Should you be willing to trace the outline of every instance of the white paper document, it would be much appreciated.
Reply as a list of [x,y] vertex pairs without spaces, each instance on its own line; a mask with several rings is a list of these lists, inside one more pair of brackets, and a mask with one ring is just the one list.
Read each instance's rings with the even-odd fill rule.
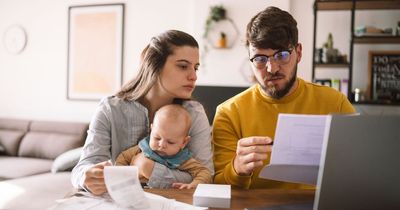
[[96,196],[88,192],[79,192],[74,196],[69,198],[57,200],[55,205],[48,210],[108,210],[182,210],[191,209],[195,210],[206,209],[204,208],[196,207],[192,205],[180,202],[150,193],[144,192],[138,178],[138,170],[136,166],[106,166],[104,169],[104,178],[108,193],[106,193],[101,196]]
[[138,177],[138,168],[135,166],[106,166],[104,169],[104,178],[107,189],[109,194],[114,201],[118,204],[123,207],[132,207],[136,209],[146,209],[150,207],[149,203],[145,196]]
[[298,183],[310,184],[315,185],[317,181],[319,164],[321,156],[322,146],[326,131],[330,130],[327,124],[328,115],[306,115],[284,114],[280,114],[278,118],[274,142],[272,149],[270,164],[265,166],[260,173],[259,177],[267,179]]

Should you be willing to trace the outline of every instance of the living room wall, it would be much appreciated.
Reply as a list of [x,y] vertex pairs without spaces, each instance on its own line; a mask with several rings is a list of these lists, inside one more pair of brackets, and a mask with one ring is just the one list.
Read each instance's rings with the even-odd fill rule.
[[[123,56],[123,81],[126,82],[136,74],[140,53],[151,37],[168,29],[176,29],[185,31],[193,35],[199,42],[202,47],[204,43],[202,38],[205,20],[208,14],[210,6],[221,4],[227,9],[228,15],[236,24],[241,36],[232,48],[225,50],[211,49],[206,56],[202,55],[202,67],[198,74],[198,85],[229,86],[249,86],[250,84],[241,73],[247,54],[243,44],[243,38],[246,24],[252,16],[269,5],[277,6],[292,13],[298,22],[299,34],[299,40],[303,45],[303,58],[298,67],[298,75],[306,80],[311,81],[311,68],[313,31],[313,12],[312,7],[314,0],[254,0],[242,1],[222,0],[218,1],[210,0],[152,0],[148,1],[132,0],[109,1],[103,0],[37,0],[33,1],[25,0],[0,0],[0,107],[0,117],[22,118],[47,120],[80,121],[85,122],[89,121],[97,106],[98,101],[72,101],[66,99],[67,81],[68,10],[69,6],[117,3],[125,3],[124,49]],[[28,40],[25,50],[21,53],[16,55],[8,53],[4,48],[3,37],[6,28],[14,24],[18,24],[23,26],[27,32]],[[336,21],[326,18],[327,23],[328,27],[330,22]],[[341,45],[339,40],[336,44]]]
[[[7,27],[14,24],[22,25],[27,33],[28,40],[25,50],[17,55],[8,53],[1,41],[0,48],[0,117],[77,121],[89,121],[96,108],[98,101],[72,101],[66,99],[67,79],[68,10],[69,6],[114,3],[125,3],[125,16],[123,66],[123,81],[126,82],[136,74],[140,53],[151,37],[168,29],[176,29],[185,31],[194,35],[201,45],[204,22],[208,14],[210,5],[223,3],[231,18],[235,20],[241,32],[252,15],[269,5],[275,5],[287,10],[289,9],[289,1],[270,1],[262,0],[240,1],[218,1],[175,0],[163,1],[159,0],[143,1],[130,1],[126,0],[116,1],[88,0],[59,0],[55,1],[47,0],[0,0],[0,37],[2,37]],[[218,52],[209,58],[219,55],[213,59],[207,59],[207,74],[199,72],[199,84],[243,86],[249,85],[241,77],[239,72],[231,72],[237,66],[237,56],[241,59],[246,55],[242,45],[239,41],[231,50],[224,52]],[[228,74],[232,77],[227,84],[225,79]],[[232,60],[231,64],[226,62],[227,59]],[[220,61],[225,61],[222,68]]]

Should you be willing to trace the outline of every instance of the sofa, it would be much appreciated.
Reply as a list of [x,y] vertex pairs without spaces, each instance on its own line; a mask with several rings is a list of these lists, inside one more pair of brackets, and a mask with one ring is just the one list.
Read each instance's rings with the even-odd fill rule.
[[69,193],[73,191],[70,179],[71,171],[78,161],[86,136],[89,123],[46,121],[14,119],[0,118],[0,209],[11,209],[9,210],[28,209],[32,210],[39,209],[46,209],[55,204],[55,200],[63,198]]

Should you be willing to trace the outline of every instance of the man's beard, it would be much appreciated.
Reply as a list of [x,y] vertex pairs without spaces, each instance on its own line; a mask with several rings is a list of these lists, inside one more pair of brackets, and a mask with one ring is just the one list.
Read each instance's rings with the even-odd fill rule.
[[[266,86],[262,85],[261,86],[265,93],[267,93],[267,95],[275,99],[279,99],[285,96],[290,90],[293,86],[296,80],[297,70],[297,64],[294,68],[293,74],[290,76],[289,81],[285,84],[284,85],[283,89],[277,89],[275,85],[273,83],[267,82]],[[280,76],[278,71],[274,75],[268,72],[266,73],[269,74],[270,78],[276,77]],[[265,81],[267,77],[265,77],[264,79],[264,83]]]

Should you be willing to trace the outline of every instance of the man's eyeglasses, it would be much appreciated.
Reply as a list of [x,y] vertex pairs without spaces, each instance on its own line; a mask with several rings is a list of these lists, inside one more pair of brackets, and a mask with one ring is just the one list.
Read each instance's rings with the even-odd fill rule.
[[261,55],[256,55],[252,58],[250,60],[257,69],[265,69],[268,63],[269,62],[273,61],[280,65],[284,65],[290,62],[290,56],[294,48],[289,48],[289,49],[276,52],[276,53],[271,56]]

